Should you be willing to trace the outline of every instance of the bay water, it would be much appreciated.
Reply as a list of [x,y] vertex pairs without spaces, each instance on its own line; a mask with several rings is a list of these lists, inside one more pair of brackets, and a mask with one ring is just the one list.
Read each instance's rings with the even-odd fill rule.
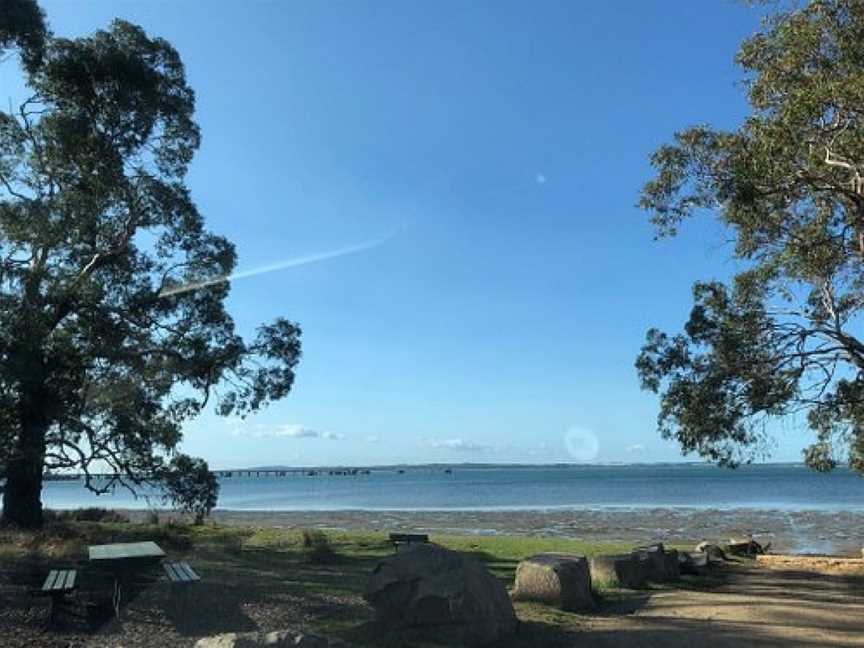
[[[347,510],[462,511],[553,510],[607,508],[732,508],[798,511],[864,511],[864,479],[844,468],[824,475],[797,464],[762,464],[727,470],[708,464],[678,464],[633,465],[475,466],[465,465],[429,466],[371,469],[368,474],[330,475],[326,471],[290,473],[285,476],[245,476],[220,477],[221,488],[217,509],[244,511],[320,511]],[[42,495],[47,508],[67,509],[91,506],[137,509],[161,507],[157,494],[148,492],[137,498],[121,487],[101,497],[89,493],[79,481],[47,481]]]

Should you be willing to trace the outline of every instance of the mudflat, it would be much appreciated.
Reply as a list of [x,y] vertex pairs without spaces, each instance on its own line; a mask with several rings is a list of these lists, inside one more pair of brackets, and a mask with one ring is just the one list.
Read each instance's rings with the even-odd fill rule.
[[[859,556],[864,542],[864,512],[791,511],[748,509],[649,508],[602,508],[575,510],[423,511],[382,510],[300,511],[240,511],[218,510],[213,513],[214,520],[221,524],[258,527],[396,531],[409,530],[426,533],[523,536],[567,537],[594,542],[615,542],[642,544],[653,540],[671,543],[694,543],[702,540],[723,541],[733,536],[752,535],[764,544],[770,541],[773,551],[785,553],[815,553]],[[134,518],[144,516],[143,512],[127,511]]]

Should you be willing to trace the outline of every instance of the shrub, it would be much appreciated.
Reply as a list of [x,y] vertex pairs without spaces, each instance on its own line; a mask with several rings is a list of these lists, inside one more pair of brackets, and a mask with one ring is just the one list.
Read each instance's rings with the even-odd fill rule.
[[180,454],[174,457],[162,477],[163,499],[184,513],[194,514],[196,525],[203,524],[204,519],[215,506],[218,500],[219,484],[215,476],[210,472],[206,461]]
[[335,562],[338,557],[332,547],[328,538],[324,532],[319,530],[304,530],[302,532],[302,538],[303,546],[306,550],[307,561],[318,564],[323,564]]
[[303,547],[308,549],[320,544],[326,544],[329,542],[327,536],[323,531],[311,529],[302,529],[302,537]]
[[160,525],[160,519],[158,511],[154,510],[150,510],[145,514],[144,523],[149,525],[156,526]]
[[88,507],[79,509],[62,511],[46,510],[43,511],[43,519],[45,523],[74,521],[89,522],[128,523],[129,519],[128,515],[122,512],[96,507]]

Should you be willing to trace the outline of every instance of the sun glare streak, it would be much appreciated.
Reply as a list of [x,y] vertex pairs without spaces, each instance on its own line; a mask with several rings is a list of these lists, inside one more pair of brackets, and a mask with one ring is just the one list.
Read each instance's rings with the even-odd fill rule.
[[221,283],[233,281],[300,266],[341,257],[365,251],[380,246],[396,236],[398,230],[383,237],[376,239],[328,251],[294,257],[275,263],[226,275],[217,276],[201,281],[164,289],[159,294],[160,298],[184,293]]

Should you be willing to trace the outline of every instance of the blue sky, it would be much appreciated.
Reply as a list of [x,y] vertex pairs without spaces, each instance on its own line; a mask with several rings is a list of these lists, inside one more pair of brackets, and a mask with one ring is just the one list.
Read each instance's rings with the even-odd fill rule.
[[[645,215],[635,208],[640,186],[649,177],[648,155],[676,130],[697,122],[732,127],[746,111],[733,58],[739,41],[758,27],[758,14],[734,1],[708,2],[193,2],[42,2],[56,34],[82,36],[121,16],[174,43],[197,95],[203,143],[188,182],[211,228],[237,242],[241,271],[378,240],[362,251],[243,279],[233,285],[228,305],[243,333],[251,333],[256,325],[282,315],[301,323],[305,350],[290,397],[242,423],[207,414],[188,426],[184,448],[218,467],[270,464],[366,464],[437,461],[662,461],[679,459],[678,447],[662,441],[655,430],[656,396],[640,393],[633,365],[648,326],[678,330],[688,315],[693,280],[727,277],[734,269],[722,230],[709,221],[695,222],[677,240],[655,243]],[[777,449],[775,460],[798,460],[801,442],[793,430]]]

